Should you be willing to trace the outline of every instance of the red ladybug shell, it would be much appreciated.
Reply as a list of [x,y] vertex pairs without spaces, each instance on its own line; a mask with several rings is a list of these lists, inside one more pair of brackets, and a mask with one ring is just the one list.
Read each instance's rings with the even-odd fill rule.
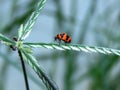
[[58,40],[59,40],[60,43],[61,39],[63,41],[66,43],[70,43],[71,41],[71,36],[70,38],[68,34],[63,32],[64,33],[60,33],[55,36],[55,41]]

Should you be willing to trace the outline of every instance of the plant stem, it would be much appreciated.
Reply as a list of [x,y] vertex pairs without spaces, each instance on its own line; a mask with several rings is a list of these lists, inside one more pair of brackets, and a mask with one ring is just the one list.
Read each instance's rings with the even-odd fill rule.
[[26,90],[29,90],[29,85],[27,77],[27,75],[26,71],[25,66],[22,55],[20,50],[18,50],[18,52],[21,62],[23,71],[24,77],[26,88]]

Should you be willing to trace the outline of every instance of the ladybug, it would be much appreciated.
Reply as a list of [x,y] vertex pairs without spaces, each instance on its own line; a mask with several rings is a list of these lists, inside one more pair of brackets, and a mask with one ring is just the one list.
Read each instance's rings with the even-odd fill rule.
[[65,42],[65,44],[68,43],[70,43],[72,39],[70,38],[72,37],[68,37],[70,36],[66,33],[62,32],[62,33],[57,34],[54,39],[55,41],[59,40],[58,41],[60,45],[61,40]]

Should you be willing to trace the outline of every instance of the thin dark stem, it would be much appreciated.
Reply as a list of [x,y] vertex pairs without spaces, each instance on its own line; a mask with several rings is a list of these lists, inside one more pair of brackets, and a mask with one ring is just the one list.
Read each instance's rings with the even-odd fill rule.
[[26,88],[26,90],[29,90],[29,86],[28,82],[27,75],[26,71],[25,66],[22,55],[20,50],[18,50],[18,52],[21,62],[23,71],[24,77]]

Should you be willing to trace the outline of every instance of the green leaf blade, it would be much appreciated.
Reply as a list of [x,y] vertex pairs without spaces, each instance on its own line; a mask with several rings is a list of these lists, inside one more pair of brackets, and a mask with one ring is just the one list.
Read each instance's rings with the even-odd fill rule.
[[[37,8],[36,9],[32,14],[24,26],[22,31],[18,31],[20,32],[18,35],[19,39],[18,37],[18,40],[25,40],[29,35],[32,30],[33,27],[40,13],[40,12],[43,8],[46,2],[46,0],[41,0],[38,4]],[[22,33],[21,34],[21,32],[22,32]]]
[[88,53],[100,53],[108,55],[112,54],[120,56],[120,50],[110,48],[100,47],[92,46],[88,46],[77,44],[68,44],[66,45],[62,44],[58,45],[60,44],[48,43],[25,43],[23,44],[33,48],[39,48],[43,47],[49,49],[65,50],[72,50],[81,52],[82,51]]
[[18,41],[22,35],[23,31],[23,24],[22,24],[19,29],[18,34]]
[[15,45],[15,42],[11,40],[5,36],[1,34],[0,35],[0,39],[1,43],[3,43],[7,45]]
[[21,50],[22,54],[27,63],[30,65],[40,78],[46,86],[48,89],[49,90],[59,90],[57,86],[54,81],[50,79],[46,73],[44,73],[44,72],[40,67],[36,59],[30,54],[29,54],[22,49]]

